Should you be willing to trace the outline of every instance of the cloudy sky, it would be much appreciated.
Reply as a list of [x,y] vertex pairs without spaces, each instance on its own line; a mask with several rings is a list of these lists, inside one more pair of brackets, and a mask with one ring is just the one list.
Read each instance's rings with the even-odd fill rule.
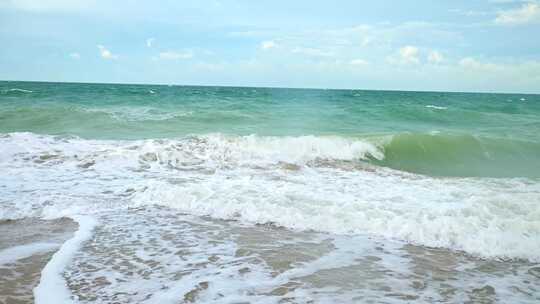
[[0,79],[13,80],[185,84],[374,89],[460,91],[528,92],[540,93],[540,2],[503,0],[405,1],[348,1],[260,0],[174,1],[170,0],[142,1],[68,0],[0,0]]

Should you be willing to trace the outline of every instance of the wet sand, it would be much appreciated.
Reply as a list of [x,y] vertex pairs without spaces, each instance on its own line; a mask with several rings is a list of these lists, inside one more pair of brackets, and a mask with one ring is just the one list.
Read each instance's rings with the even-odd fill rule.
[[[63,276],[71,294],[79,303],[209,303],[255,303],[259,302],[280,303],[493,303],[534,303],[540,300],[540,268],[538,264],[516,260],[503,261],[479,259],[460,252],[414,245],[366,236],[338,235],[308,231],[301,232],[271,225],[247,225],[234,221],[192,216],[159,206],[119,210],[98,215],[100,224],[94,229],[92,238],[83,245],[63,271]],[[31,244],[59,244],[44,251],[36,249],[31,255],[0,266],[0,303],[33,303],[32,290],[39,281],[40,272],[57,248],[73,235],[78,225],[69,219],[49,221],[27,219],[0,223],[0,250]]]
[[52,220],[24,219],[18,220],[0,221],[0,303],[4,304],[27,303],[33,303],[33,289],[39,282],[41,271],[54,253],[60,247],[62,243],[69,239],[77,228],[77,224],[70,219],[62,218],[63,219]]

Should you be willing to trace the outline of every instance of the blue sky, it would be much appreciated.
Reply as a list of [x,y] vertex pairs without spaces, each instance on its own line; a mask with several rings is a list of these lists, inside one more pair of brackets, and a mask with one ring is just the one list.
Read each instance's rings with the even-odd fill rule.
[[113,1],[91,0],[74,1],[58,0],[0,0],[0,79],[13,80],[183,84],[414,90],[521,92],[540,93],[540,2],[503,0],[465,1],[265,1],[218,0],[214,1]]

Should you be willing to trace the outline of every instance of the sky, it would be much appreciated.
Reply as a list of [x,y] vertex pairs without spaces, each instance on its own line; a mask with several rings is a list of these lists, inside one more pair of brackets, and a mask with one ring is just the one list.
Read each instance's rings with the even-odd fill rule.
[[373,89],[392,90],[499,92],[540,93],[540,1],[493,0],[415,1],[352,1],[258,0],[173,1],[169,0],[141,1],[69,0],[0,0],[0,80],[17,80],[246,86]]

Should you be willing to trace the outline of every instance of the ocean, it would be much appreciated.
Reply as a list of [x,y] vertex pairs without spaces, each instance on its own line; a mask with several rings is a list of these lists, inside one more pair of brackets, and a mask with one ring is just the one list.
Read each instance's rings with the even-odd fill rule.
[[0,81],[0,294],[0,302],[75,303],[396,303],[426,302],[455,303],[538,303],[540,299],[540,95],[515,94],[419,92],[187,86],[18,82]]

